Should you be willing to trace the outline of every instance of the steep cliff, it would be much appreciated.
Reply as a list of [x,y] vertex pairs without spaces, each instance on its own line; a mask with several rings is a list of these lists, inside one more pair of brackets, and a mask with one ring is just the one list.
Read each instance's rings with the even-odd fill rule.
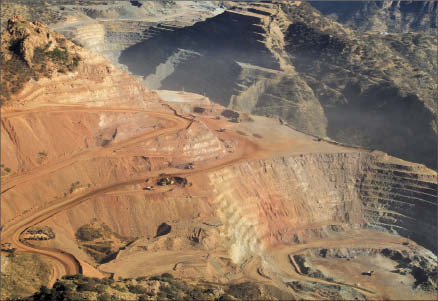
[[120,63],[126,65],[130,71],[145,78],[147,84],[154,88],[181,89],[207,95],[216,103],[262,115],[277,115],[286,120],[293,126],[308,133],[330,137],[338,141],[379,149],[408,160],[424,163],[431,167],[436,166],[436,151],[435,142],[437,138],[435,89],[436,65],[436,39],[430,34],[418,33],[388,34],[354,31],[324,16],[306,3],[285,3],[281,4],[263,3],[240,3],[218,16],[172,32],[160,33],[153,38],[126,49],[120,57]]

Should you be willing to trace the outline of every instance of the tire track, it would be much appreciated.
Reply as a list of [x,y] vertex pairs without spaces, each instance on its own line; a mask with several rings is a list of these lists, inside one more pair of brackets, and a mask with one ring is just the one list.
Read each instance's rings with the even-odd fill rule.
[[[32,246],[25,243],[20,240],[20,235],[30,227],[45,221],[57,214],[63,211],[71,208],[89,199],[98,195],[114,191],[129,185],[143,183],[146,177],[157,177],[163,173],[173,174],[178,176],[196,174],[216,170],[249,158],[253,154],[257,152],[258,148],[256,144],[250,141],[237,136],[232,135],[232,138],[241,142],[242,144],[238,151],[228,158],[220,160],[211,165],[202,167],[195,170],[187,170],[167,169],[141,174],[138,178],[123,182],[116,183],[85,192],[76,196],[67,198],[61,201],[51,205],[36,212],[26,214],[18,220],[14,220],[3,226],[2,237],[4,242],[10,242],[20,252],[27,252],[42,255],[57,261],[64,268],[62,273],[55,267],[50,282],[52,284],[63,274],[75,274],[82,273],[82,268],[78,260],[72,255],[60,250]],[[104,154],[118,148],[136,144],[163,134],[182,130],[187,127],[188,120],[184,118],[167,113],[152,112],[145,110],[140,110],[121,108],[108,108],[104,109],[94,108],[86,108],[67,106],[71,109],[53,109],[41,108],[37,109],[4,114],[3,118],[9,118],[26,114],[40,112],[64,112],[81,111],[88,112],[92,111],[99,112],[107,111],[114,112],[142,112],[152,116],[170,121],[175,124],[171,127],[157,130],[151,133],[131,138],[117,144],[105,148],[92,151],[83,152],[67,159],[56,162],[39,170],[33,170],[25,175],[19,176],[8,180],[6,191],[16,185],[25,183],[32,180],[70,165],[78,161]]]

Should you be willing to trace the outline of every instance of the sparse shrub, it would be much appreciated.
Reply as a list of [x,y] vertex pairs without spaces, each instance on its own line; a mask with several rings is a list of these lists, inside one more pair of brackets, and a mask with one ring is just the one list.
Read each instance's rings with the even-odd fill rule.
[[95,282],[90,279],[88,281],[79,283],[77,287],[77,291],[96,291],[97,286]]
[[63,300],[83,300],[84,298],[84,297],[81,293],[74,291],[69,291],[67,292],[66,292],[64,296],[65,296],[65,299]]
[[80,58],[79,56],[75,56],[73,59],[72,64],[68,65],[69,70],[72,71],[76,68],[73,67],[77,67],[79,64]]
[[95,239],[103,237],[103,233],[97,229],[96,229],[89,225],[85,225],[83,226],[82,226],[77,230],[76,235],[77,239],[84,241],[91,241]]
[[40,291],[36,293],[32,296],[33,298],[33,300],[47,300],[51,294],[51,290],[47,287],[43,285],[43,286],[40,287]]
[[72,280],[83,280],[85,277],[81,274],[77,274],[73,275],[65,275],[62,277],[63,279]]
[[174,278],[172,274],[168,273],[164,273],[160,276],[163,278],[172,279]]
[[[39,47],[34,49],[34,55],[32,59],[32,63],[35,65],[42,65],[46,64],[47,60],[45,49]],[[46,49],[51,45],[47,43],[46,48]]]
[[105,279],[101,279],[101,283],[107,285],[112,285],[114,283],[114,279],[110,278],[103,278]]
[[149,278],[145,276],[139,276],[141,277],[137,277],[136,280],[137,281],[145,281]]
[[59,292],[66,292],[75,291],[73,290],[77,287],[72,283],[68,282],[62,282],[58,281],[53,285],[53,289],[54,289]]
[[166,293],[161,291],[158,293],[158,298],[156,299],[161,300],[167,300],[169,299]]
[[101,294],[97,296],[97,301],[107,301],[112,300],[112,295],[111,295],[108,293],[103,293],[105,294]]
[[113,286],[113,288],[121,292],[122,292],[126,291],[124,287],[123,287],[119,284],[115,284],[117,285]]
[[177,290],[185,292],[189,292],[190,288],[187,284],[182,281],[172,280],[171,283],[171,285],[177,289]]
[[57,47],[55,49],[46,53],[48,57],[57,62],[67,62],[68,60],[68,54],[66,50],[62,50]]
[[107,287],[105,285],[101,284],[100,284],[96,286],[96,291],[99,293],[103,293],[105,292]]
[[138,299],[140,301],[144,301],[149,300],[151,299],[147,296],[149,295],[140,295]]
[[140,285],[130,285],[129,284],[128,289],[131,293],[140,294],[145,294],[147,293],[147,289],[144,287]]
[[204,300],[209,299],[209,296],[205,294],[201,288],[197,287],[196,287],[189,293],[191,297],[195,300]]
[[69,190],[70,194],[73,193],[74,190],[80,185],[80,181],[77,181],[73,183],[72,182],[71,186]]
[[225,294],[221,296],[217,299],[220,301],[232,301],[236,299],[231,296],[232,295],[227,294]]

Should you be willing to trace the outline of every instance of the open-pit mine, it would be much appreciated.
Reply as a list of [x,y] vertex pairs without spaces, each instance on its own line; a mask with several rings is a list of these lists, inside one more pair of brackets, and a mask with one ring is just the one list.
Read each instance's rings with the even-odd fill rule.
[[[304,74],[300,65],[287,58],[287,50],[304,25],[296,25],[287,12],[307,13],[313,9],[308,4],[290,3],[286,7],[272,4],[240,5],[206,3],[196,6],[179,4],[193,15],[175,9],[167,15],[162,2],[159,13],[147,21],[121,16],[145,5],[145,1],[126,1],[118,11],[109,0],[84,9],[79,5],[54,4],[51,12],[66,13],[68,17],[49,26],[17,16],[8,21],[2,34],[1,80],[2,88],[1,129],[1,300],[281,300],[437,300],[437,172],[425,165],[400,159],[377,148],[338,142],[326,136],[340,130],[341,123],[334,125],[333,116],[342,112],[328,102],[323,103],[309,86],[311,74]],[[271,99],[290,96],[295,104],[288,107],[290,115],[258,114]],[[208,47],[204,28],[218,28],[214,35],[229,35],[228,45],[216,57],[214,46]],[[409,122],[401,126],[398,142],[409,148],[403,155],[413,156],[413,146],[402,143],[416,134]],[[245,31],[231,33],[240,21],[253,35],[239,45],[235,36]],[[437,162],[422,155],[436,152],[423,144],[417,162]],[[142,33],[155,32],[153,37],[131,33],[144,25]],[[321,81],[321,90],[339,93]],[[167,25],[152,23],[166,15]],[[244,43],[253,44],[253,52],[245,52]],[[86,34],[101,35],[101,40],[88,39]],[[414,109],[420,105],[411,99],[407,107]],[[205,87],[206,95],[196,89],[195,83]],[[330,21],[333,30],[341,28],[341,24]],[[129,45],[121,43],[122,36],[130,38]],[[384,135],[396,134],[392,126]],[[175,44],[156,46],[173,39]],[[280,90],[291,84],[294,91]],[[345,29],[345,35],[352,35],[353,29]],[[286,49],[283,31],[288,32]],[[215,63],[223,68],[208,69]],[[429,101],[427,92],[419,96]],[[237,72],[228,78],[230,68]],[[224,78],[215,83],[217,74]]]

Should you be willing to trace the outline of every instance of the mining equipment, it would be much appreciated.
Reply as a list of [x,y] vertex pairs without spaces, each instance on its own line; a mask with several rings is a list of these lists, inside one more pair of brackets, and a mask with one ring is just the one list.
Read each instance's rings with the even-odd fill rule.
[[169,177],[162,177],[164,178],[160,178],[157,182],[157,185],[163,186],[172,185],[175,183],[175,180]]
[[375,272],[373,270],[369,270],[371,271],[363,272],[362,275],[371,276],[373,276],[371,275]]

